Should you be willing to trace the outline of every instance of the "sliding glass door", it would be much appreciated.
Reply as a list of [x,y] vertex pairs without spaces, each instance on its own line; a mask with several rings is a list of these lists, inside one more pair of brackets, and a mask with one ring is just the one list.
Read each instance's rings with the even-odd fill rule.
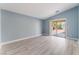
[[52,21],[52,25],[53,31],[52,29],[53,32],[51,33],[55,36],[61,37],[65,37],[65,20],[58,20],[56,21]]

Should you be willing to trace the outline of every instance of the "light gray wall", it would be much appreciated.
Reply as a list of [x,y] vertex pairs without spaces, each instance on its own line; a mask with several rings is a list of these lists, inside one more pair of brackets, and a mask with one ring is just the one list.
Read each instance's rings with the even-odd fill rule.
[[78,8],[78,40],[79,38],[79,6]]
[[49,25],[48,27],[49,23],[48,24],[49,20],[52,20],[60,18],[66,18],[67,20],[68,27],[67,25],[68,28],[67,32],[67,36],[73,38],[78,38],[78,7],[74,7],[76,8],[73,8],[64,12],[61,13],[57,15],[51,17],[44,21],[44,25],[45,29],[44,28],[43,32],[49,34]]
[[2,18],[1,21],[2,19],[2,42],[5,42],[15,40],[19,38],[22,38],[32,36],[41,34],[42,30],[41,32],[42,28],[41,27],[41,20],[39,20],[39,19],[28,16],[16,13],[4,10],[1,10],[1,14]]
[[0,10],[0,43],[1,41],[1,8]]
[[45,35],[49,35],[49,24],[48,20],[43,20],[42,23],[42,34]]

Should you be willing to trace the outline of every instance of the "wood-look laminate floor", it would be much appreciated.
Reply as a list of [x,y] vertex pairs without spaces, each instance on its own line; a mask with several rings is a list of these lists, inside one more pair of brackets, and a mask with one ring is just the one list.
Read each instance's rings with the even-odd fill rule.
[[4,55],[68,55],[79,54],[79,47],[77,43],[75,41],[67,39],[57,37],[53,36],[39,36],[41,37],[31,38],[33,39],[28,39],[13,43],[5,45],[4,44],[1,48],[1,54]]

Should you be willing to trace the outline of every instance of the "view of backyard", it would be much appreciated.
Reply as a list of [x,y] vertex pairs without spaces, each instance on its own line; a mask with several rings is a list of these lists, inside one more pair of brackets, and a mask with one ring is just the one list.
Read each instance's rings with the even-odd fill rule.
[[64,36],[65,30],[65,21],[63,20],[59,21],[54,21],[52,22],[53,34],[54,32],[56,36],[63,36],[64,38],[65,34]]

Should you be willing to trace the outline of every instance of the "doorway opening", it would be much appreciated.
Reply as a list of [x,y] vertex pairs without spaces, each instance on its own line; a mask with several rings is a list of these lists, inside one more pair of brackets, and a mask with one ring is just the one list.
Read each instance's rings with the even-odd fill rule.
[[66,28],[67,30],[66,24],[66,20],[64,19],[58,19],[50,21],[50,35],[60,37],[65,38],[67,33]]

